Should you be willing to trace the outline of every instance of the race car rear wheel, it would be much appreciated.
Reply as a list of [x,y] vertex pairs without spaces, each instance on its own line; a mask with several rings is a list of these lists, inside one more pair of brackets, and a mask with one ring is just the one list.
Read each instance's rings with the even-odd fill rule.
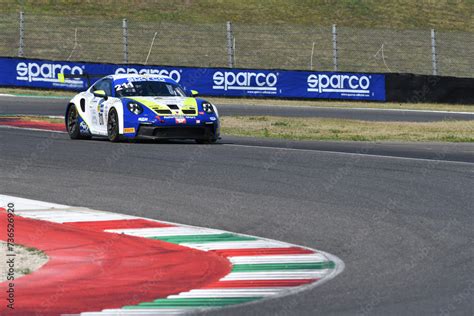
[[81,136],[79,124],[79,115],[75,106],[74,105],[70,105],[67,112],[66,119],[66,127],[69,135],[71,139],[77,139],[86,138]]
[[119,127],[119,120],[117,112],[113,107],[109,112],[108,117],[107,123],[107,127],[108,139],[113,142],[117,142],[120,140]]

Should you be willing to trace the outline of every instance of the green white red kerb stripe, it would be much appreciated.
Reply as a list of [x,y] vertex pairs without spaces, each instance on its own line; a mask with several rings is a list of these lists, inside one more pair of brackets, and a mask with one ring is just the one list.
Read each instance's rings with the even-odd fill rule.
[[[319,285],[334,277],[344,269],[343,261],[334,256],[324,252],[283,242],[215,229],[206,228],[159,221],[170,226],[165,227],[114,229],[105,229],[106,232],[159,240],[207,252],[213,252],[227,259],[232,266],[231,272],[215,282],[205,286],[154,300],[116,309],[106,309],[95,312],[85,312],[81,314],[85,316],[182,314],[212,308],[226,307],[239,304],[252,303],[295,293],[305,289]],[[17,214],[23,217],[60,223],[64,223],[144,219],[139,217],[76,207],[73,211],[67,206],[15,198]]]

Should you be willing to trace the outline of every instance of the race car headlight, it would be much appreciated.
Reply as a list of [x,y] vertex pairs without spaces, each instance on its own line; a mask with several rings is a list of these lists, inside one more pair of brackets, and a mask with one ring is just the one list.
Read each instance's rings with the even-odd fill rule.
[[204,112],[209,113],[214,113],[214,109],[211,103],[207,102],[203,102],[202,104],[203,110]]
[[129,111],[137,115],[142,113],[143,111],[143,109],[141,105],[137,103],[131,102],[127,104]]

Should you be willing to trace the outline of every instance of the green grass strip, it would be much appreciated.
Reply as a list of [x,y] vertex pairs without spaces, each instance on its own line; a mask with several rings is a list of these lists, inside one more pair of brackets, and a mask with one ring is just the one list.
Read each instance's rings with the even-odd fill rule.
[[302,263],[281,263],[259,264],[239,264],[233,265],[232,272],[243,272],[262,271],[285,270],[315,269],[334,269],[336,264],[332,261],[328,261],[326,262]]
[[198,243],[215,242],[238,241],[244,241],[255,240],[258,238],[237,235],[229,233],[224,233],[220,234],[196,235],[190,235],[168,236],[154,236],[150,238],[168,242],[173,243]]
[[248,302],[256,300],[262,297],[236,297],[234,298],[184,298],[162,299],[158,299],[152,302],[146,302],[131,306],[124,306],[123,309],[130,309],[153,308],[171,308],[202,306],[223,306],[235,304],[239,304]]

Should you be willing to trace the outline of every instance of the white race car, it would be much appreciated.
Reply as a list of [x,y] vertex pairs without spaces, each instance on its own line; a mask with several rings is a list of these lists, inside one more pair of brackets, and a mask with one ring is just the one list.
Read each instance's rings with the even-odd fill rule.
[[196,97],[197,92],[192,90],[189,96],[178,83],[168,77],[153,75],[119,74],[107,76],[97,81],[87,90],[78,94],[69,101],[67,108],[65,118],[66,127],[71,139],[86,139],[95,136],[106,136],[109,140],[114,142],[124,139],[146,138],[151,139],[193,139],[200,143],[213,143],[219,139],[220,131],[220,125],[218,113],[216,107],[208,101]]

